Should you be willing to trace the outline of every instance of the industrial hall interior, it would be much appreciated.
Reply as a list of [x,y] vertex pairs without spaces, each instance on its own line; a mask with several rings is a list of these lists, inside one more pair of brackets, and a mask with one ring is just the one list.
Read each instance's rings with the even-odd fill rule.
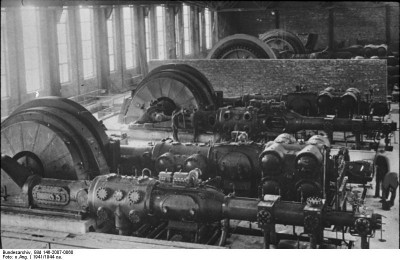
[[160,1],[107,0],[1,0],[1,248],[5,249],[190,249],[399,249],[399,2],[346,1]]

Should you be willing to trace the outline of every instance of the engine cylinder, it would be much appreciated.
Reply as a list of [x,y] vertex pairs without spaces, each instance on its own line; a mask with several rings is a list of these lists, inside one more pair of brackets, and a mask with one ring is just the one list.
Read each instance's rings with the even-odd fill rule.
[[304,178],[308,179],[318,177],[319,170],[320,170],[323,163],[323,155],[321,152],[320,148],[315,145],[308,145],[305,147],[297,154],[296,159],[296,170],[297,178],[303,179]]
[[261,154],[259,158],[261,167],[263,172],[263,175],[279,175],[281,172],[282,168],[282,164],[284,160],[285,149],[282,144],[277,143],[273,143],[273,144],[266,148]]
[[353,113],[357,111],[358,104],[360,96],[360,92],[358,89],[354,88],[350,88],[346,90],[346,93],[341,96],[341,107],[343,112],[347,114],[348,113]]
[[331,110],[331,109],[334,104],[334,100],[333,102],[334,97],[333,93],[335,88],[329,87],[319,93],[317,100],[317,105],[320,111],[326,112],[326,113]]

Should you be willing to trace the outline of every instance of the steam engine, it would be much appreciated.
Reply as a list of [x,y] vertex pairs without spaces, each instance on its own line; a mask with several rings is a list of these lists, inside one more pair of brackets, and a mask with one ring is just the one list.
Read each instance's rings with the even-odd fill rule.
[[[98,232],[117,233],[121,235],[143,235],[144,231],[148,237],[169,239],[173,236],[193,242],[200,242],[211,243],[217,236],[209,235],[210,229],[219,234],[219,222],[225,219],[247,220],[257,222],[264,233],[264,245],[267,249],[275,240],[274,226],[279,224],[303,226],[305,233],[309,235],[311,248],[321,247],[328,242],[323,239],[324,228],[333,225],[350,227],[352,234],[362,236],[362,247],[368,247],[367,240],[381,224],[380,216],[369,211],[360,213],[337,211],[330,211],[324,200],[314,199],[308,199],[306,204],[281,201],[279,196],[265,196],[261,200],[237,197],[233,195],[227,196],[214,188],[207,185],[199,179],[199,170],[194,170],[188,173],[159,173],[164,177],[163,181],[143,176],[137,177],[109,174],[96,177],[91,181],[46,179],[33,174],[30,170],[22,166],[10,157],[2,155],[2,178],[9,178],[8,184],[13,184],[13,189],[2,199],[2,210],[6,210],[10,207],[29,208],[36,208],[36,214],[64,213],[64,215],[78,214],[83,218],[96,218],[95,228]],[[228,229],[222,229],[219,244],[224,245]]]
[[[356,144],[367,133],[385,134],[386,147],[389,148],[389,134],[396,129],[396,125],[369,118],[306,117],[287,109],[284,102],[269,101],[258,95],[223,100],[222,95],[211,88],[203,75],[193,79],[193,68],[178,65],[154,70],[122,109],[120,120],[131,124],[130,128],[172,130],[172,139],[140,146],[131,142],[122,143],[116,138],[106,135],[104,128],[87,110],[72,101],[60,98],[36,99],[21,106],[2,123],[2,139],[1,178],[2,182],[1,203],[2,212],[12,212],[95,220],[94,231],[114,234],[210,244],[224,245],[230,230],[229,219],[256,222],[264,239],[264,248],[279,244],[279,235],[274,231],[277,224],[302,226],[312,248],[329,243],[324,237],[324,228],[333,225],[362,237],[362,248],[368,247],[368,240],[381,225],[381,217],[355,203],[351,212],[341,207],[348,201],[344,189],[348,182],[365,183],[372,180],[373,172],[368,162],[351,162],[344,148],[335,155],[331,152],[334,131],[348,131],[356,134]],[[307,142],[299,142],[289,134],[305,130],[324,130],[328,135],[302,136]],[[192,133],[195,141],[208,136],[217,142],[181,142],[184,131]],[[176,79],[181,85],[167,84],[169,91],[158,87],[164,75]],[[344,100],[351,108],[353,95],[349,94]],[[148,94],[160,90],[159,97]],[[184,84],[193,81],[197,86]]]
[[[283,200],[294,201],[305,201],[310,197],[322,197],[327,198],[329,202],[333,202],[335,187],[331,187],[330,182],[334,182],[334,186],[342,186],[344,176],[349,182],[358,183],[366,183],[372,180],[373,174],[371,162],[357,162],[363,164],[362,170],[358,171],[352,166],[352,171],[347,170],[351,164],[356,166],[355,162],[350,162],[350,158],[343,159],[340,155],[341,151],[336,156],[331,156],[331,146],[327,137],[316,135],[310,138],[305,144],[301,144],[288,134],[282,134],[274,140],[265,144],[243,141],[216,144],[188,143],[181,143],[170,140],[137,148],[126,145],[121,145],[120,173],[138,176],[142,173],[151,177],[165,179],[165,172],[177,173],[182,172],[189,172],[198,168],[201,176],[209,184],[221,189],[227,194],[234,191],[238,196],[261,197],[266,194],[280,195]],[[336,183],[337,177],[341,178],[340,182]]]
[[[150,140],[158,140],[168,137],[172,138],[176,141],[207,142],[235,141],[239,138],[252,140],[258,142],[266,142],[272,140],[284,132],[298,135],[302,135],[301,139],[307,139],[311,136],[309,131],[324,131],[332,144],[335,140],[333,138],[333,132],[347,132],[353,134],[356,149],[361,149],[363,143],[367,140],[372,146],[376,145],[376,139],[384,137],[388,146],[389,139],[388,135],[396,129],[396,124],[388,122],[383,122],[382,118],[374,118],[374,116],[384,117],[389,111],[388,105],[374,99],[372,93],[368,93],[364,99],[362,92],[355,88],[349,88],[344,92],[337,92],[332,88],[327,88],[320,93],[309,93],[301,90],[283,95],[269,95],[255,94],[238,97],[224,98],[221,91],[215,91],[203,74],[188,65],[180,64],[169,64],[158,67],[146,76],[129,98],[124,101],[119,118],[120,123],[129,124],[128,135],[134,135],[137,139]],[[160,83],[165,85],[160,89]]]

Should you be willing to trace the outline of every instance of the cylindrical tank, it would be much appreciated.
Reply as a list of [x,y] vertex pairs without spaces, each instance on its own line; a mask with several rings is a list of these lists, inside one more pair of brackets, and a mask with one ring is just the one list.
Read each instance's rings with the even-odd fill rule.
[[331,111],[334,104],[333,97],[334,99],[334,88],[332,87],[328,87],[319,93],[317,100],[317,104],[319,111],[326,114],[327,113]]

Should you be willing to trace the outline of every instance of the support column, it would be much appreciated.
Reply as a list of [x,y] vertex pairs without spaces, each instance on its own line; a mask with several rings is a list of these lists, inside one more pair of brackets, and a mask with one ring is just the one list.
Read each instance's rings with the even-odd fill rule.
[[136,52],[138,56],[140,71],[143,77],[147,75],[148,71],[148,68],[146,52],[146,45],[145,24],[144,20],[145,16],[145,8],[143,7],[136,7],[135,10],[135,32],[137,32],[137,39],[136,37],[137,43],[137,47]]
[[214,13],[213,11],[211,17],[212,35],[212,43],[213,47],[219,40],[218,29],[218,13],[214,11]]
[[205,18],[205,9],[202,9],[201,14],[201,19],[200,24],[201,22],[201,28],[200,32],[202,44],[201,45],[201,50],[199,50],[203,53],[205,53],[207,52],[206,43],[206,30],[205,25],[206,27]]
[[158,59],[158,55],[157,36],[157,30],[156,17],[155,6],[151,6],[150,8],[149,6],[148,20],[149,18],[150,40],[150,54],[151,58],[149,59]]
[[193,13],[192,11],[193,16],[190,17],[192,18],[191,20],[193,24],[193,54],[194,56],[198,56],[200,52],[200,42],[199,23],[199,12],[198,7],[192,7]]
[[167,52],[166,57],[168,59],[176,59],[177,57],[176,49],[175,20],[175,13],[174,6],[168,4],[165,8],[166,28],[166,48]]
[[183,8],[181,4],[178,8],[177,6],[177,11],[176,13],[178,21],[178,33],[179,31],[178,37],[179,35],[178,40],[179,54],[178,58],[181,59],[185,58],[184,57],[184,34],[183,15]]
[[104,90],[108,90],[109,86],[110,71],[108,43],[107,31],[106,8],[102,7],[93,10],[98,13],[98,18],[97,27],[98,33],[96,36],[95,40],[98,44],[97,52],[98,66],[98,71],[99,89]]

